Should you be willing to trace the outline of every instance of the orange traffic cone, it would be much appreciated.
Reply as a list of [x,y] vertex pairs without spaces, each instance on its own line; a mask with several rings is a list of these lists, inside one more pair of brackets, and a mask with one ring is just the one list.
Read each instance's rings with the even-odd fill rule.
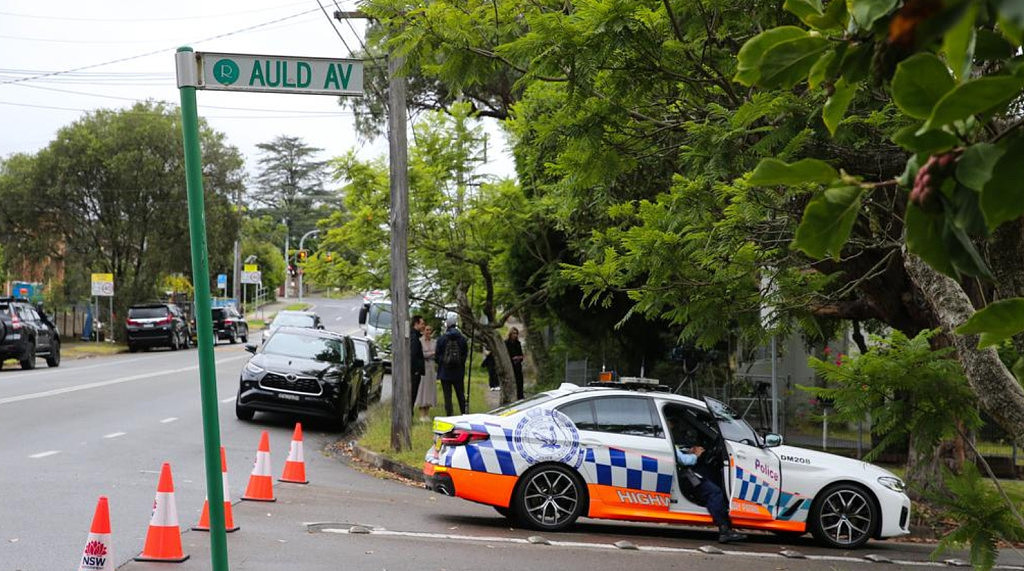
[[279,481],[291,483],[308,484],[306,477],[303,453],[303,445],[302,428],[301,423],[296,423],[290,447],[290,451],[284,467],[284,471]]
[[[225,528],[228,533],[236,531],[240,528],[233,523],[232,506],[229,491],[229,484],[225,450],[222,446],[220,449],[222,470],[222,492],[223,496]],[[199,531],[210,531],[209,512],[209,500],[207,496],[202,509],[200,520],[196,526],[192,527],[192,530]]]
[[79,571],[113,571],[115,567],[111,544],[111,532],[109,515],[108,498],[100,495],[90,530],[79,567]]
[[140,555],[134,558],[137,561],[179,562],[187,560],[190,556],[183,554],[181,538],[174,496],[174,490],[170,464],[163,463],[157,490],[154,502],[153,511],[143,551]]
[[277,499],[273,496],[269,440],[268,431],[263,431],[261,437],[254,466],[244,495],[241,500],[273,502]]

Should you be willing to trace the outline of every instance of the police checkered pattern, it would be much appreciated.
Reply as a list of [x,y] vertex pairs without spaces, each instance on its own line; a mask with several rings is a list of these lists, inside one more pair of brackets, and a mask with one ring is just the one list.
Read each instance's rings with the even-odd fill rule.
[[524,459],[513,451],[512,444],[513,438],[511,429],[504,428],[499,425],[490,423],[472,424],[470,428],[475,431],[486,432],[490,435],[489,439],[476,442],[468,446],[449,446],[444,449],[441,463],[445,466],[490,473],[515,476],[523,472],[528,466]]
[[738,466],[736,468],[736,479],[739,490],[737,497],[740,499],[760,504],[771,510],[772,502],[776,497],[777,490],[758,478],[755,474],[750,473]]
[[778,514],[776,519],[787,521],[791,520],[798,521],[805,521],[812,501],[808,498],[803,498],[797,495],[785,492],[781,492],[779,496]]
[[597,478],[597,484],[664,493],[671,493],[675,467],[674,458],[657,458],[635,453],[630,453],[618,448],[587,448],[584,464],[591,464],[590,468]]

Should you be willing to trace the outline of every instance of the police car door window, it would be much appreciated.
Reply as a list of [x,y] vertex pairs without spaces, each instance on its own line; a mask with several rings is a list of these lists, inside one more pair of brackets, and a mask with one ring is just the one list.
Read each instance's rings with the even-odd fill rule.
[[660,431],[654,424],[650,402],[645,398],[611,397],[594,399],[594,410],[599,431],[629,435],[655,437]]
[[576,426],[578,430],[585,430],[594,431],[598,429],[593,406],[593,402],[590,398],[586,400],[575,402],[559,408],[559,411],[569,417]]

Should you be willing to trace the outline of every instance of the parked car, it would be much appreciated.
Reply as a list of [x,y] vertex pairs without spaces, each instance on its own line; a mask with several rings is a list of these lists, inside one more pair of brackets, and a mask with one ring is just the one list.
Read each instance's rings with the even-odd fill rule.
[[259,348],[253,344],[246,344],[246,350],[254,354],[242,369],[236,401],[236,417],[241,420],[252,420],[256,411],[270,411],[326,418],[341,428],[357,417],[363,362],[357,358],[352,340],[346,336],[320,329],[291,327],[278,327]]
[[234,306],[228,306],[224,307],[215,307],[211,310],[213,322],[214,342],[221,339],[228,340],[233,344],[240,340],[244,343],[248,342],[249,331],[247,322]]
[[555,389],[486,413],[434,419],[435,444],[426,454],[423,476],[431,489],[495,507],[498,512],[526,526],[551,532],[566,529],[580,516],[603,519],[686,524],[711,524],[710,514],[698,502],[686,470],[676,469],[675,447],[701,445],[706,451],[699,456],[728,498],[733,527],[766,530],[788,535],[811,533],[822,545],[849,550],[859,547],[872,538],[880,539],[909,534],[911,502],[903,491],[904,483],[889,471],[861,461],[816,451],[782,445],[782,436],[771,434],[762,437],[725,405],[708,397],[702,401],[674,394],[629,386],[580,387],[566,383]]
[[173,350],[190,347],[191,335],[188,323],[182,311],[176,304],[158,302],[134,305],[129,308],[126,322],[127,344],[130,352],[135,352],[142,348],[165,346]]
[[356,358],[362,362],[361,373],[362,380],[360,389],[359,404],[360,410],[366,409],[370,405],[379,401],[382,395],[383,379],[385,373],[383,360],[382,360],[377,346],[372,340],[360,337],[352,337]]
[[283,326],[308,328],[317,329],[325,329],[321,318],[318,313],[307,311],[283,310],[277,313],[275,317],[262,332],[262,341],[265,342],[276,329]]
[[28,299],[5,297],[0,297],[0,367],[5,360],[13,358],[18,360],[22,369],[35,369],[37,357],[44,357],[48,366],[57,367],[60,363],[60,336],[57,327],[41,308],[34,305]]

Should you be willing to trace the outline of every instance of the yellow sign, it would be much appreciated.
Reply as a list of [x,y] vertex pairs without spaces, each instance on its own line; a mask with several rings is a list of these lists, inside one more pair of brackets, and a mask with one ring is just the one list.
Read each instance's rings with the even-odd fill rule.
[[91,295],[96,296],[102,296],[109,297],[114,295],[114,278],[112,273],[93,273],[91,276]]
[[91,280],[93,283],[102,282],[114,282],[113,273],[92,273],[91,276]]
[[249,272],[254,272],[258,271],[258,265],[256,264],[245,264],[244,266],[244,270],[242,271]]

